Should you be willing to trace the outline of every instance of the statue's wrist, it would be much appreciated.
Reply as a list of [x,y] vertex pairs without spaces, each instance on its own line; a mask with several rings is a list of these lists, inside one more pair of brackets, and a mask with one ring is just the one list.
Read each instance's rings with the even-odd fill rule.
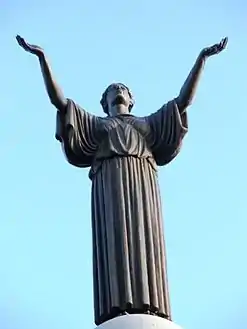
[[206,51],[202,50],[198,57],[198,60],[202,62],[205,62],[208,57],[205,52]]
[[39,52],[36,54],[39,60],[44,60],[45,58],[45,56],[43,52]]

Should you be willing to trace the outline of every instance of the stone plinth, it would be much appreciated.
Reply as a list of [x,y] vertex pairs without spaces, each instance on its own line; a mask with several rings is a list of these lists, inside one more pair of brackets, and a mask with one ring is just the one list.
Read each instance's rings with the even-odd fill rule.
[[172,322],[157,316],[141,314],[137,314],[133,315],[125,315],[117,317],[102,324],[95,328],[100,329],[182,329],[181,327],[176,324]]

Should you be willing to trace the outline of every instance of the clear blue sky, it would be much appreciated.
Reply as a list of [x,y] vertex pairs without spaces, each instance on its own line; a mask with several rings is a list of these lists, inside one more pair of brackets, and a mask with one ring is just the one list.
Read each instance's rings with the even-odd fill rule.
[[41,45],[47,53],[58,81],[66,94],[92,113],[102,115],[99,102],[101,94],[110,82],[119,81],[128,84],[136,98],[135,115],[144,115],[155,111],[164,103],[177,95],[200,50],[204,47],[219,41],[225,36],[229,37],[228,50],[208,60],[193,106],[189,110],[189,130],[181,153],[173,163],[164,168],[160,168],[159,175],[165,217],[166,237],[171,297],[174,320],[185,328],[198,329],[244,328],[247,293],[246,236],[247,226],[246,189],[247,183],[246,130],[247,114],[246,99],[247,53],[246,14],[247,6],[243,0],[200,1],[128,0],[81,1],[77,0],[63,1],[2,0],[0,15],[1,61],[1,77],[0,81],[1,101],[0,155],[1,161],[0,185],[1,197],[0,240],[0,329],[82,329],[93,328],[90,207],[90,183],[87,170],[77,169],[66,162],[59,144],[54,137],[56,111],[49,102],[43,84],[37,59],[19,48],[14,35],[21,34],[29,42]]

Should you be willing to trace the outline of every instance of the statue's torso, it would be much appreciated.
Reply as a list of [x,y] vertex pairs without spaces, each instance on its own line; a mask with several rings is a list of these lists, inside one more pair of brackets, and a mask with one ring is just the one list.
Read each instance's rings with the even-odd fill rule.
[[[139,158],[145,158],[153,169],[156,170],[156,164],[150,146],[150,127],[145,119],[136,117],[131,115],[123,115],[110,118],[103,118],[99,126],[97,137],[98,145],[90,171],[89,176],[91,178],[95,175],[102,166],[103,162],[106,160],[113,159],[116,157],[127,157],[129,156]],[[111,165],[117,165],[117,162],[111,160]]]
[[146,157],[144,158],[152,157],[152,153],[149,145],[150,133],[150,129],[147,122],[144,119],[129,115],[122,115],[114,117],[102,119],[100,127],[98,136],[99,140],[98,148],[94,159],[101,159],[110,158],[116,156],[127,156]]

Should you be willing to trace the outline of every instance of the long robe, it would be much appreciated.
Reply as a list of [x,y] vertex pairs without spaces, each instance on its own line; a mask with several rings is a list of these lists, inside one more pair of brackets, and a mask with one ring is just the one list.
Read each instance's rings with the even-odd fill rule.
[[170,101],[155,113],[145,117],[136,117],[132,115],[120,115],[113,117],[102,118],[90,114],[81,108],[70,99],[64,116],[58,111],[56,137],[62,144],[68,163],[78,167],[91,167],[89,175],[92,181],[92,226],[94,297],[95,323],[98,325],[122,312],[139,313],[150,311],[160,316],[171,319],[167,274],[166,258],[161,201],[157,177],[157,166],[167,165],[179,152],[182,140],[187,131],[187,115],[185,111],[181,114],[175,100]]

